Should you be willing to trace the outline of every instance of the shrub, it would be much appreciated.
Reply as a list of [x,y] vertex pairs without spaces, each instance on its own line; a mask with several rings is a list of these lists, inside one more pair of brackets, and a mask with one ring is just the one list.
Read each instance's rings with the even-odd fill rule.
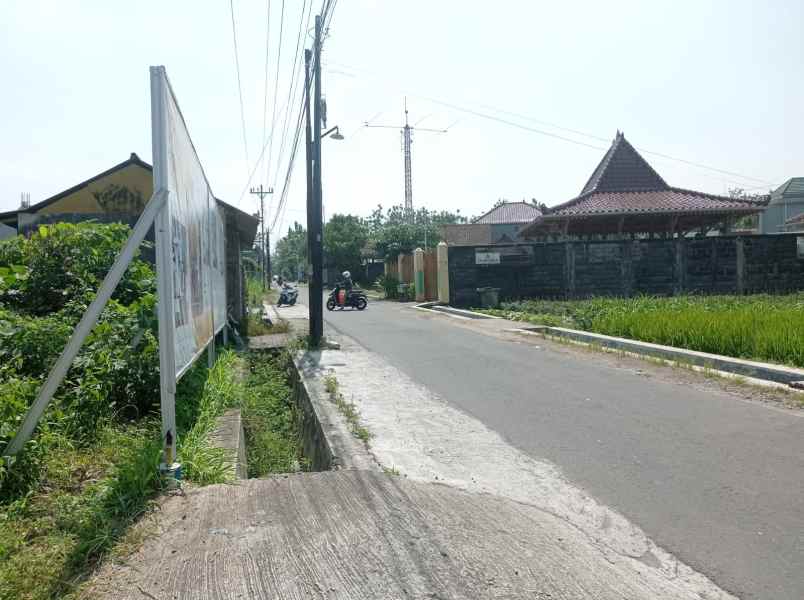
[[377,279],[376,285],[382,289],[386,299],[398,299],[399,295],[398,287],[400,282],[398,278],[392,275],[384,274]]

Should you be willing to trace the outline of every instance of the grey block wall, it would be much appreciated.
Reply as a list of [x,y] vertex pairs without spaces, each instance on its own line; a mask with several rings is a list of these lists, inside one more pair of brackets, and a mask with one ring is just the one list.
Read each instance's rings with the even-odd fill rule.
[[804,290],[804,258],[797,256],[797,235],[791,234],[680,239],[573,242],[530,244],[532,254],[526,263],[506,264],[504,255],[499,265],[475,265],[475,251],[494,252],[496,247],[449,247],[450,303],[456,306],[476,306],[478,301],[477,287],[500,287],[500,299],[539,298],[583,298],[596,296],[669,295],[685,293],[719,294],[771,292],[776,293]]

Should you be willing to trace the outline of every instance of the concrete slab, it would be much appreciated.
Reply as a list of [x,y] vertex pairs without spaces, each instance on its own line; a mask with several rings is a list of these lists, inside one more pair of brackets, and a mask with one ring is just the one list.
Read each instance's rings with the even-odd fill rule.
[[391,599],[410,598],[502,598],[608,600],[692,597],[683,593],[682,586],[668,578],[658,590],[649,577],[633,577],[595,551],[584,534],[563,521],[536,508],[489,495],[471,494],[445,486],[418,483],[380,473],[338,471],[253,480],[237,485],[212,486],[169,498],[161,507],[159,524],[164,534],[149,542],[120,565],[108,565],[95,581],[92,589],[99,597],[120,599],[259,598]]

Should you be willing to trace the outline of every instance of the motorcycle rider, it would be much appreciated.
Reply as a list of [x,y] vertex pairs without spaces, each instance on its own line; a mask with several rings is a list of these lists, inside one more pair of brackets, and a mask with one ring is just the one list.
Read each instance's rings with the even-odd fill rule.
[[[353,283],[350,272],[347,270],[342,273],[342,280],[336,283],[336,297],[341,305],[345,305],[351,292],[353,287]],[[344,293],[341,301],[341,289]]]

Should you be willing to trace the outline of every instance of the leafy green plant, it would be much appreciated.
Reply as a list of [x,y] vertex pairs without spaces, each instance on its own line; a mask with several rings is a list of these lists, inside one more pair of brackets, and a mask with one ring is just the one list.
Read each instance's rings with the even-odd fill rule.
[[383,292],[386,299],[399,299],[399,294],[398,287],[400,282],[398,278],[393,275],[383,274],[377,280],[376,284]]

